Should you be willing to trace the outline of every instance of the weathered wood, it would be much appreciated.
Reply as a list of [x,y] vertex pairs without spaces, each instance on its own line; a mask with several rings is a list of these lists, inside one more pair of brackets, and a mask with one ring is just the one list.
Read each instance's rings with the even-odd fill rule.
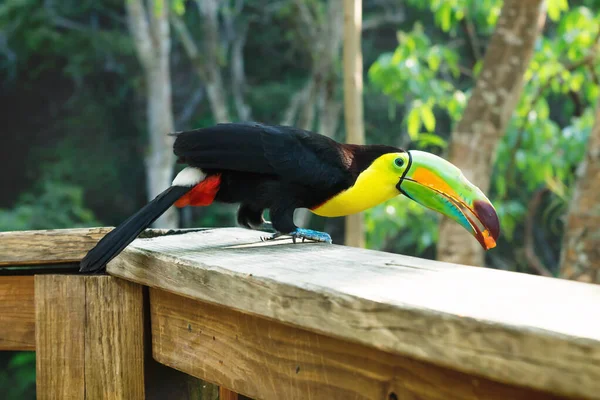
[[51,399],[85,399],[85,355],[84,332],[86,315],[85,310],[85,278],[76,276],[38,275],[35,279],[36,349],[36,391],[38,400]]
[[85,372],[86,398],[91,399],[116,398],[129,400],[144,399],[143,304],[142,287],[133,283],[107,276],[86,276],[86,297],[85,353],[86,367]]
[[[473,399],[477,398],[493,400],[546,399],[557,398],[552,395],[501,384],[486,379],[448,370],[422,362],[296,328],[215,305],[189,299],[157,289],[151,289],[151,313],[154,357],[160,362],[205,380],[216,382],[253,398],[269,400],[340,399],[415,399],[430,400]],[[235,397],[220,397],[230,399]]]
[[144,398],[144,388],[142,288],[138,285],[107,276],[37,275],[35,279],[37,375],[37,391],[39,399],[89,399],[110,398],[134,400]]
[[105,234],[113,228],[82,228],[80,229],[71,229],[28,231],[0,232],[0,265],[31,265],[75,262],[80,261],[83,257]]
[[7,276],[5,277],[0,277],[0,350],[35,350],[35,317],[34,294],[34,281],[33,276]]
[[485,377],[498,381],[562,394],[594,397],[600,393],[600,322],[592,317],[600,308],[600,286],[487,269],[469,267],[341,246],[309,243],[292,244],[288,241],[261,243],[261,233],[240,229],[219,229],[181,235],[137,240],[107,266],[109,273],[139,283],[291,324],[316,332]]

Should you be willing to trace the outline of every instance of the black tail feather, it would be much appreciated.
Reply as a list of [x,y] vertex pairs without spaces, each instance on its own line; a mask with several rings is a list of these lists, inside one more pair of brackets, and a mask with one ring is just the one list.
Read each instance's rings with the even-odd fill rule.
[[139,235],[142,231],[148,227],[182,196],[193,188],[192,187],[172,186],[163,192],[137,212],[110,232],[98,242],[96,246],[87,253],[80,263],[80,272],[96,272],[102,270],[110,260],[116,256]]

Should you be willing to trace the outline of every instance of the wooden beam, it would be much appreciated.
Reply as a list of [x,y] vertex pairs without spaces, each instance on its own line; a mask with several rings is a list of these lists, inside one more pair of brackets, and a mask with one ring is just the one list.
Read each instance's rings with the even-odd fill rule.
[[34,295],[34,281],[33,276],[0,276],[0,350],[35,350],[35,318]]
[[136,400],[144,398],[143,306],[142,289],[139,285],[106,276],[39,275],[35,277],[37,391],[38,399],[74,398],[81,399],[119,398]]
[[263,233],[240,229],[218,229],[135,241],[108,265],[108,273],[146,285],[292,325],[311,331],[399,355],[407,356],[451,369],[513,385],[520,385],[563,395],[593,397],[600,393],[600,330],[594,318],[600,308],[600,286],[502,271],[469,267],[341,246],[309,243],[292,244],[286,240],[264,243],[259,239]]
[[35,277],[36,328],[36,390],[38,400],[51,399],[85,399],[85,346],[84,342],[85,334],[85,277],[72,276],[45,275]]
[[32,265],[77,262],[106,234],[113,228],[82,228],[80,229],[68,229],[32,231],[0,232],[0,266],[7,265]]
[[361,345],[332,338],[218,306],[186,298],[156,289],[151,289],[151,314],[154,357],[160,362],[199,378],[220,384],[252,398],[297,400],[312,399],[407,399],[440,400],[481,398],[489,400],[550,399],[558,397],[552,395],[501,384],[487,379],[449,370]]

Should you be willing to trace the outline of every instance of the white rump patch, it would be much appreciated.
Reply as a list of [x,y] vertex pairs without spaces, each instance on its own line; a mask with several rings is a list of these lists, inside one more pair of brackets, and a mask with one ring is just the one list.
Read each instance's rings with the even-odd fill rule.
[[172,186],[191,187],[196,185],[205,179],[206,175],[201,169],[192,167],[186,167],[175,177],[172,183]]

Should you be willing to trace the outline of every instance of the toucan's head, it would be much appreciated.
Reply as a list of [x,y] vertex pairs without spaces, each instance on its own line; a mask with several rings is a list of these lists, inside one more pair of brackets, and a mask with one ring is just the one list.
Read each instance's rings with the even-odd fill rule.
[[439,212],[457,222],[470,232],[486,250],[495,247],[500,230],[498,217],[492,204],[479,188],[470,183],[456,166],[437,156],[426,152],[413,150],[406,152],[379,146],[367,146],[359,148],[365,152],[355,152],[355,158],[362,157],[363,167],[356,180],[352,186],[310,210],[315,214],[328,217],[336,217],[348,215],[363,211],[401,194],[424,206]]
[[388,154],[386,158],[392,160],[397,171],[398,180],[396,186],[397,190],[414,201],[447,216],[457,222],[469,231],[479,242],[485,250],[494,248],[500,232],[499,220],[493,205],[480,189],[469,182],[458,168],[446,160],[430,153],[414,150],[403,153]]

